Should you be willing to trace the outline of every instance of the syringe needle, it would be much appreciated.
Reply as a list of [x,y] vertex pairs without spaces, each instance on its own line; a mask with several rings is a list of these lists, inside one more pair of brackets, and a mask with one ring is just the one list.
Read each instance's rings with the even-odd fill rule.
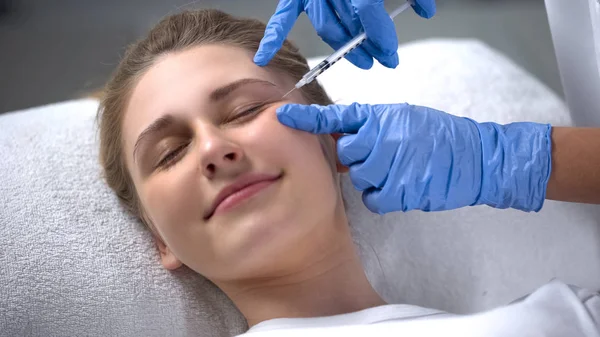
[[298,88],[294,87],[292,89],[282,96],[282,99],[285,98],[295,90]]

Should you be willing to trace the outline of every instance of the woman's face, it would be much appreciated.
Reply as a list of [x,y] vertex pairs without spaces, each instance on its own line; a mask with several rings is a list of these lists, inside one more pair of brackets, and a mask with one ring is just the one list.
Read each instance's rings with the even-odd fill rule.
[[[268,275],[292,260],[300,258],[302,250],[309,249],[325,225],[332,222],[341,202],[337,182],[317,136],[287,128],[277,121],[275,109],[285,103],[280,97],[295,84],[288,77],[257,66],[252,61],[252,54],[242,49],[220,45],[206,45],[163,56],[142,76],[133,91],[123,120],[124,146],[126,162],[147,219],[154,228],[163,264],[169,269],[178,268],[183,263],[212,280],[232,280]],[[296,93],[285,100],[300,103],[307,103]]]

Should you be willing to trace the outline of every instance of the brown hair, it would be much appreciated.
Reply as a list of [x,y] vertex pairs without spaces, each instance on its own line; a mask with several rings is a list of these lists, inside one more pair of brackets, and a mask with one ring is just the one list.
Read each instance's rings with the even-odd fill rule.
[[[104,90],[98,112],[100,140],[100,160],[107,183],[116,194],[125,208],[143,220],[144,216],[132,181],[126,166],[123,153],[122,124],[124,113],[132,91],[140,77],[152,66],[157,58],[167,53],[181,51],[204,44],[222,44],[240,47],[253,52],[257,50],[266,28],[262,22],[256,20],[236,17],[217,10],[195,10],[183,12],[164,18],[151,30],[147,36],[129,48]],[[300,54],[295,46],[286,40],[282,47],[267,67],[290,76],[295,83],[309,70],[306,59]],[[324,105],[332,103],[321,86],[316,81],[302,87],[302,93],[307,102]]]

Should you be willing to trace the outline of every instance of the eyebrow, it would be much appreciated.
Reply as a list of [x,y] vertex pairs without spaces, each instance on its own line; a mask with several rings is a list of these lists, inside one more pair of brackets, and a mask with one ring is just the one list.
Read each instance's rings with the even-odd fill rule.
[[222,100],[239,88],[246,85],[255,83],[259,83],[269,85],[275,87],[275,84],[266,80],[259,79],[253,78],[245,78],[230,83],[226,85],[216,89],[211,93],[209,97],[211,101],[217,101]]
[[153,122],[145,129],[139,135],[134,146],[133,155],[134,162],[136,162],[136,154],[143,140],[153,134],[161,131],[169,127],[175,123],[175,119],[172,115],[168,114],[157,119]]
[[[219,101],[224,99],[229,95],[238,89],[246,85],[257,83],[264,84],[275,87],[276,85],[270,81],[254,78],[244,78],[230,83],[214,90],[209,96],[210,101]],[[175,119],[172,115],[168,114],[157,119],[153,122],[145,129],[139,135],[134,146],[133,155],[134,162],[136,162],[136,154],[140,146],[144,139],[169,127],[175,123]]]

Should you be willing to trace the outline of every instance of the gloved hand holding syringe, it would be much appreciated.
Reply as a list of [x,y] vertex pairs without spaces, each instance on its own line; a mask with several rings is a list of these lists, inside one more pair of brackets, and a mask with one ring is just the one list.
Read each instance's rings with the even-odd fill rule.
[[[305,13],[320,38],[334,50],[342,50],[345,45],[354,38],[364,32],[368,39],[344,57],[360,69],[371,69],[374,59],[384,66],[390,68],[395,68],[399,63],[397,51],[398,47],[398,40],[394,23],[385,8],[383,0],[280,0],[274,13],[267,25],[264,36],[254,57],[254,62],[260,66],[266,66],[273,57],[280,49],[301,13]],[[415,13],[421,17],[428,19],[434,16],[436,12],[436,5],[434,0],[412,0],[412,7]]]
[[[362,32],[333,53],[308,72],[296,83],[294,87],[283,96],[284,97],[288,96],[292,92],[313,81],[317,77],[330,67],[355,49],[367,39],[366,33]],[[390,18],[393,19],[412,5],[412,1],[407,1],[407,2],[398,7],[389,14]]]

